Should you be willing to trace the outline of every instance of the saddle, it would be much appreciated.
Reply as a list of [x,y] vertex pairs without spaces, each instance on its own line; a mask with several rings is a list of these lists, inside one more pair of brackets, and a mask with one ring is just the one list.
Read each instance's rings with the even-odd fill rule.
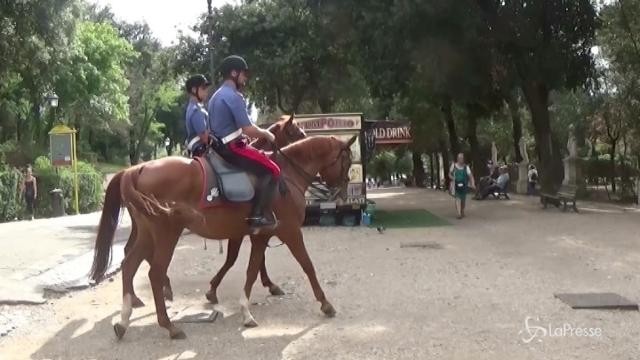
[[201,157],[194,158],[200,165],[203,177],[203,189],[201,199],[201,207],[204,208],[219,205],[220,202],[227,202],[238,203],[251,201],[255,195],[255,177],[243,170],[225,161],[217,152],[212,150],[207,152]]
[[[249,202],[254,199],[256,193],[255,189],[257,180],[255,176],[238,167],[231,164],[225,160],[214,149],[210,149],[203,156],[194,158],[199,164],[201,168],[203,177],[203,188],[200,203],[201,207],[205,208],[217,206],[224,202],[237,203]],[[286,192],[286,187],[283,182],[279,182],[279,191],[283,196]]]

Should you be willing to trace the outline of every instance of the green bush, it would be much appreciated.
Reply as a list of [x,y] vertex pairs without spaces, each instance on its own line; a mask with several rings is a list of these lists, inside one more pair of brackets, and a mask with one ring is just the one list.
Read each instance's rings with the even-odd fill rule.
[[[603,155],[598,158],[589,158],[584,161],[584,174],[586,178],[591,180],[602,179],[606,179],[611,177],[611,169],[610,156],[608,155]],[[639,175],[639,170],[636,168],[628,161],[622,163],[616,158],[616,177],[627,178],[633,178]]]
[[17,169],[11,168],[0,168],[0,222],[13,220],[21,215],[24,207],[20,191],[20,185],[22,182],[22,175]]
[[[65,207],[68,214],[74,213],[74,175],[73,168],[69,167],[62,167],[57,170],[52,166],[48,157],[40,157],[36,159],[34,166],[34,174],[37,178],[39,195],[37,205],[38,213],[48,216],[52,214],[51,196],[49,192],[56,188],[62,189],[65,202]],[[103,176],[96,168],[89,164],[78,160],[79,209],[81,213],[85,213],[95,211],[100,208],[103,195]]]

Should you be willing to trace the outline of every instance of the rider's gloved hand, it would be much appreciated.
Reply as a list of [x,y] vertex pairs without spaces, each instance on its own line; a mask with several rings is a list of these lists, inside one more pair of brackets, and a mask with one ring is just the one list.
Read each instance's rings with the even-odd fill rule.
[[262,130],[265,140],[269,141],[271,143],[275,143],[275,136],[270,132],[266,130]]

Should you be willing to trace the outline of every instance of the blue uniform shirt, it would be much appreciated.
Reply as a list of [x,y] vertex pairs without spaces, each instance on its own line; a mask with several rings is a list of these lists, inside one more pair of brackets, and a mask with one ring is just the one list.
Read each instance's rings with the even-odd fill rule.
[[203,105],[195,101],[191,100],[188,105],[185,115],[185,122],[187,138],[187,144],[194,138],[208,129],[209,124],[208,114]]
[[231,134],[241,128],[252,124],[247,112],[247,105],[243,96],[231,86],[223,84],[210,99],[208,106],[209,114],[211,114],[210,123],[210,128],[217,137],[221,139]]

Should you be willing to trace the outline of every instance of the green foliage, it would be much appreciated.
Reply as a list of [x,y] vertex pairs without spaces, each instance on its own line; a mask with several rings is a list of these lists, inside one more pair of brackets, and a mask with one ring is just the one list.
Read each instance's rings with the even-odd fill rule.
[[61,109],[68,120],[77,127],[89,126],[95,129],[108,129],[112,123],[126,121],[128,114],[127,98],[126,93],[129,83],[125,73],[126,65],[132,61],[136,54],[131,44],[119,36],[117,29],[106,23],[82,22],[77,26],[69,60],[64,63],[56,81],[56,91],[61,100]]
[[[39,215],[49,216],[52,212],[50,191],[56,188],[62,189],[65,202],[66,211],[70,214],[74,212],[74,189],[73,185],[74,175],[73,169],[69,167],[64,167],[58,168],[58,172],[51,164],[49,158],[45,157],[39,157],[34,164],[34,174],[37,178],[38,190],[38,196],[37,209]],[[81,213],[85,213],[95,211],[100,208],[104,190],[103,185],[104,177],[96,168],[89,164],[79,161],[77,169],[78,173],[79,195],[79,207]]]
[[384,151],[377,154],[371,159],[367,168],[370,175],[376,178],[379,178],[383,180],[389,180],[391,175],[396,169],[396,164],[398,159],[396,155],[390,151]]
[[11,168],[4,168],[0,167],[0,222],[9,221],[14,219],[20,216],[23,208],[22,200],[22,196],[20,192],[20,187],[23,178],[21,174],[17,169]]
[[398,158],[395,164],[395,172],[407,175],[412,173],[413,169],[413,162],[412,157],[410,152],[405,152],[402,156],[398,157]]
[[[245,56],[254,75],[249,90],[249,97],[259,106],[287,112],[331,112],[338,104],[342,110],[349,106],[351,111],[362,111],[351,107],[359,106],[358,96],[368,96],[360,91],[353,94],[352,89],[362,90],[363,78],[351,75],[358,70],[351,65],[350,54],[352,49],[347,46],[344,35],[332,31],[332,18],[322,11],[321,6],[305,0],[274,0],[266,1],[245,2],[238,6],[226,5],[214,11],[213,24],[204,24],[200,27],[204,34],[209,34],[209,25],[215,29],[214,43],[216,59],[218,65],[224,56],[234,53]],[[186,43],[183,52],[193,55],[201,52],[202,44]],[[346,99],[354,99],[353,103]],[[194,58],[205,60],[201,57]]]

